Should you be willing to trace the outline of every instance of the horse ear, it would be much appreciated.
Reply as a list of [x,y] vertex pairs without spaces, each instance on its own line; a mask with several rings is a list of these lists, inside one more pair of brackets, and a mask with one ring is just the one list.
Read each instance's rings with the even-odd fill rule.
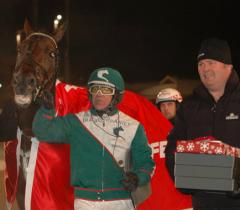
[[63,37],[66,30],[68,26],[68,24],[69,23],[65,22],[59,26],[54,32],[54,35],[53,36],[56,41],[59,42],[62,38]]
[[29,19],[25,19],[24,24],[24,31],[26,35],[26,36],[30,35],[33,31],[29,21],[27,20]]

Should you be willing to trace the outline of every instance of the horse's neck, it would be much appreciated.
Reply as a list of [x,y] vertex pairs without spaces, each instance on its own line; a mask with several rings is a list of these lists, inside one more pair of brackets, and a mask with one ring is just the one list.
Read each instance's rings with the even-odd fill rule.
[[32,127],[33,119],[39,107],[39,106],[35,104],[31,104],[28,108],[19,108],[17,109],[17,113],[18,125],[19,127],[22,131],[25,136],[34,136],[33,132],[32,131]]

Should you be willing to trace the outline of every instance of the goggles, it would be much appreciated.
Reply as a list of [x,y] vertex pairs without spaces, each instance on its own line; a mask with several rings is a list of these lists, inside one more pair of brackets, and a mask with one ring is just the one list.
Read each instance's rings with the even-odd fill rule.
[[115,93],[115,88],[109,86],[97,85],[91,85],[93,86],[89,87],[89,93],[92,94],[97,94],[99,92],[103,95],[114,95]]

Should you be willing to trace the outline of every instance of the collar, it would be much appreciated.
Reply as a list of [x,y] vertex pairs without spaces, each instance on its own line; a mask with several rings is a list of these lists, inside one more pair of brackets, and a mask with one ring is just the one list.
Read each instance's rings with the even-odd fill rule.
[[99,111],[93,108],[91,108],[90,111],[92,115],[97,115],[101,117],[105,114],[107,114],[109,116],[115,115],[118,111],[118,109],[114,108],[116,109],[110,110]]

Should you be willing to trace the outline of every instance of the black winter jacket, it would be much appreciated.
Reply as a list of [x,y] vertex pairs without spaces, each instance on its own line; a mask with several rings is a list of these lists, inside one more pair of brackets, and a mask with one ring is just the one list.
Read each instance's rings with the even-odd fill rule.
[[[216,103],[203,84],[202,84],[194,90],[193,94],[184,100],[177,113],[177,117],[175,126],[168,136],[168,143],[166,147],[166,164],[171,177],[174,178],[174,153],[176,149],[176,140],[191,140],[199,137],[212,136],[216,139],[235,147],[240,147],[240,87],[239,78],[236,72],[233,70],[226,84],[224,95]],[[240,198],[234,198],[224,194],[211,193],[202,191],[195,191],[192,196],[193,200],[193,207],[198,208],[206,208],[221,207],[221,209],[228,209],[234,207],[238,207],[235,209],[240,209]]]

